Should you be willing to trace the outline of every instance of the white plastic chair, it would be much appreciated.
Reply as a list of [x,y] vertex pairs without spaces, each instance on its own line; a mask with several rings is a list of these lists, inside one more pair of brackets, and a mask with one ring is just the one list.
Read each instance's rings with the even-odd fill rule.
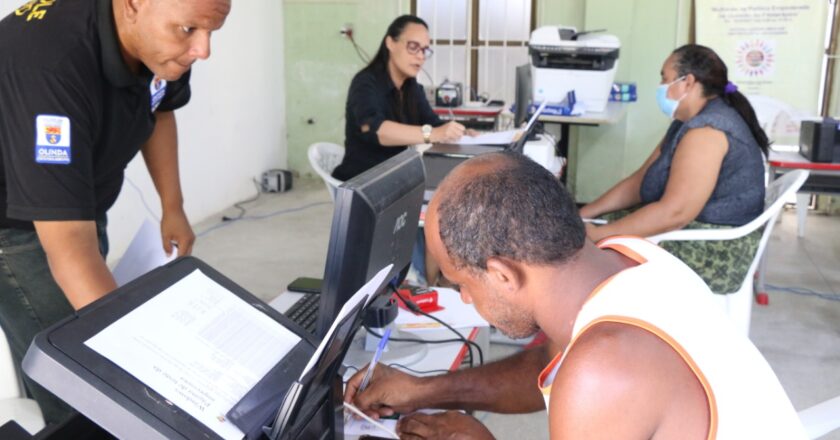
[[315,171],[323,180],[333,201],[335,197],[336,188],[343,183],[343,182],[331,176],[332,171],[342,162],[345,152],[344,147],[333,143],[323,142],[318,142],[309,146],[308,151],[308,158],[311,166]]
[[12,419],[32,435],[44,428],[45,422],[40,408],[35,400],[26,398],[21,380],[16,369],[6,337],[0,328],[0,427]]
[[772,182],[766,189],[765,204],[764,212],[746,225],[730,229],[698,230],[684,229],[661,234],[648,238],[657,244],[664,241],[725,240],[731,240],[743,237],[765,225],[755,256],[739,289],[735,292],[722,295],[714,295],[717,301],[739,329],[748,336],[750,322],[754,283],[754,276],[778,216],[788,196],[795,194],[809,176],[809,172],[805,170],[796,170],[787,173]]

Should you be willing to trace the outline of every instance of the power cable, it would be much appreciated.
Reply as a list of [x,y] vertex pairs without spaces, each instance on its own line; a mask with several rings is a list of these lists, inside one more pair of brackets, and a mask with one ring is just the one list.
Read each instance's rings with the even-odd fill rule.
[[765,284],[767,289],[785,293],[789,293],[798,295],[815,297],[831,301],[840,301],[840,295],[815,291],[807,288],[798,287],[778,286],[769,284]]
[[471,361],[470,362],[472,368],[472,357],[473,355],[471,347],[475,347],[479,356],[479,365],[483,365],[484,361],[483,352],[480,346],[476,343],[467,339],[459,332],[452,327],[447,323],[436,317],[424,311],[415,303],[403,297],[395,287],[389,283],[389,287],[397,296],[411,311],[427,317],[439,323],[448,329],[467,345],[470,352]]

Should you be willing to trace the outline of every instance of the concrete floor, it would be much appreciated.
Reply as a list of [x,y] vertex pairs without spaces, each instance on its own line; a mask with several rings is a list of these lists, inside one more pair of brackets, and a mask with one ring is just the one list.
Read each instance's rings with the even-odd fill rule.
[[[840,217],[809,215],[806,238],[797,238],[795,213],[791,210],[784,213],[772,236],[768,250],[768,285],[801,288],[834,296],[833,300],[770,289],[770,306],[753,306],[751,338],[770,363],[797,409],[803,409],[840,394],[840,260]],[[298,276],[322,277],[333,207],[328,194],[321,180],[302,179],[295,182],[295,189],[288,193],[262,195],[257,201],[247,204],[247,218],[262,216],[267,218],[243,220],[227,224],[220,221],[222,215],[235,216],[239,212],[233,208],[196,226],[197,241],[194,254],[254,294],[267,301],[281,292],[288,283]],[[477,414],[498,438],[548,439],[545,413],[514,416],[481,413]],[[517,348],[493,345],[489,358],[503,357]],[[823,438],[840,440],[840,429]]]

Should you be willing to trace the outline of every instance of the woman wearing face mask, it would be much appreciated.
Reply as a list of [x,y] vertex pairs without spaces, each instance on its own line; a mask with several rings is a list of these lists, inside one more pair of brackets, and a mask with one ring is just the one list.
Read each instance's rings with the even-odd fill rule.
[[[580,211],[582,218],[592,218],[627,209],[638,208],[625,215],[612,215],[617,219],[603,226],[586,225],[589,237],[596,241],[608,236],[624,234],[649,236],[684,228],[726,228],[742,226],[762,213],[764,200],[764,163],[768,146],[767,136],[760,127],[750,103],[727,78],[727,67],[713,50],[699,45],[685,45],[675,50],[664,62],[661,72],[662,81],[657,90],[657,101],[664,114],[673,120],[663,139],[639,169]],[[760,237],[760,230],[741,239],[728,242],[664,242],[663,247],[682,259],[705,279],[713,291],[724,293],[736,291],[747,271]],[[704,258],[713,252],[716,258]]]
[[426,98],[422,86],[415,81],[426,59],[432,55],[428,27],[423,20],[415,16],[403,15],[394,20],[390,25],[373,60],[352,79],[346,105],[345,145],[346,151],[343,161],[331,175],[340,180],[347,180],[403,151],[408,145],[456,140],[466,133],[464,126],[456,122],[443,123],[433,111]]

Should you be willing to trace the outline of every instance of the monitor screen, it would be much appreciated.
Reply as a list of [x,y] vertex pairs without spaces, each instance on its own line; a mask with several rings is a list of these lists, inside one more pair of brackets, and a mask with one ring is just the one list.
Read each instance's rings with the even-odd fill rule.
[[531,64],[525,64],[516,67],[515,72],[515,105],[514,124],[515,128],[519,128],[526,121],[527,115],[527,109],[531,102],[532,98]]
[[389,264],[395,265],[386,279],[390,280],[396,277],[409,266],[416,237],[425,184],[425,172],[420,154],[413,150],[407,150],[349,180],[337,188],[332,224],[319,309],[317,336],[323,338],[343,304],[378,271]]

